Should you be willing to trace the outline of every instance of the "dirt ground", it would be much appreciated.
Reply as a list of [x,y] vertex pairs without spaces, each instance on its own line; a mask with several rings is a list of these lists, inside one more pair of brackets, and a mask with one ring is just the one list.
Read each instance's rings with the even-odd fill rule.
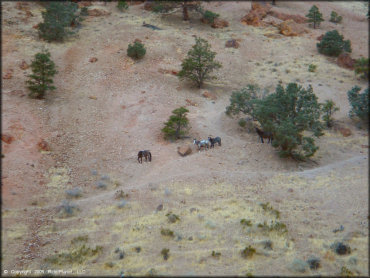
[[[326,20],[315,30],[303,24],[308,31],[303,36],[271,38],[264,36],[266,32],[279,33],[275,26],[255,27],[243,25],[239,20],[251,9],[251,2],[203,2],[204,7],[217,13],[229,22],[229,28],[215,29],[200,22],[198,13],[190,13],[190,22],[183,22],[181,12],[163,16],[143,10],[143,4],[130,6],[129,10],[122,13],[112,3],[94,2],[94,7],[111,11],[110,16],[88,16],[78,32],[63,43],[47,43],[39,39],[34,25],[41,22],[42,6],[36,3],[26,5],[34,16],[29,17],[12,2],[2,2],[2,132],[12,135],[15,140],[10,144],[2,142],[2,226],[2,270],[19,270],[45,271],[61,269],[76,275],[243,275],[341,275],[344,266],[355,275],[368,276],[368,131],[360,128],[348,117],[349,105],[346,92],[356,85],[365,88],[368,84],[356,76],[353,71],[339,67],[334,60],[317,53],[316,45],[318,36],[335,28],[352,43],[352,58],[368,57],[368,27],[366,2],[290,2],[278,1],[273,9],[282,13],[305,15],[313,4],[317,5]],[[299,163],[289,159],[280,159],[270,144],[261,144],[254,132],[249,133],[238,126],[238,120],[226,116],[224,112],[232,92],[252,83],[273,91],[280,79],[284,83],[297,82],[306,87],[311,84],[320,101],[331,99],[341,108],[334,116],[337,124],[350,129],[352,133],[348,138],[333,130],[326,130],[324,136],[315,141],[320,148],[310,161]],[[179,70],[181,63],[194,42],[194,35],[207,39],[223,67],[215,73],[217,79],[206,83],[201,90],[163,70]],[[30,99],[24,82],[31,69],[22,70],[19,66],[23,60],[30,64],[34,56],[43,46],[47,47],[59,73],[54,78],[56,90],[48,94],[45,100]],[[186,105],[191,126],[188,139],[170,142],[164,140],[160,131],[172,110]],[[102,246],[102,251],[95,255],[87,256],[80,262],[50,261],[56,255],[73,251],[71,240],[88,235],[87,247]],[[192,143],[192,138],[206,138],[210,135],[222,137],[222,145],[184,157],[178,155],[177,146]],[[140,38],[146,47],[146,55],[141,61],[134,61],[126,55],[127,45]],[[351,254],[339,256],[329,247],[337,240],[351,246]],[[262,230],[257,224],[280,222],[286,224],[287,232]],[[152,163],[137,163],[137,151],[149,148],[153,156]],[[60,215],[60,207],[66,199],[77,207],[71,217]],[[313,256],[320,260],[320,268],[312,270],[302,262],[294,264],[294,260],[306,261]],[[332,10],[343,16],[343,22],[337,25],[328,21]],[[232,38],[241,40],[239,49],[225,48],[225,42]],[[246,258],[241,256],[241,251],[250,245],[256,249],[255,256]],[[65,190],[81,188],[82,197],[70,198]],[[49,143],[51,151],[40,151],[37,144],[42,138]],[[280,213],[279,217],[271,211],[262,209],[261,203],[268,203]],[[215,101],[202,97],[204,91],[212,92],[218,97]],[[173,223],[168,220],[167,213],[175,213],[181,219]],[[164,30],[153,30],[142,26],[143,20]],[[164,247],[169,249],[169,259],[164,261],[161,251]],[[161,229],[171,229],[173,237],[161,235]],[[308,64],[317,64],[317,72],[308,72]],[[252,227],[242,226],[241,219],[251,220]],[[122,201],[117,196],[121,189],[126,195]],[[265,248],[266,239],[272,241],[272,248]],[[117,247],[124,251],[124,258],[119,258]],[[4,79],[5,74],[12,70],[12,79]],[[94,64],[88,61],[93,57],[98,58]],[[212,251],[219,252],[220,256],[212,256]],[[187,98],[197,105],[188,105]]]

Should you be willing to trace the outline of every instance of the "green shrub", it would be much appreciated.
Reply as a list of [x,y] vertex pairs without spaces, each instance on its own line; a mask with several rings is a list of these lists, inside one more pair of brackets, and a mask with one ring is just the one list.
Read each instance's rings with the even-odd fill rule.
[[335,23],[340,23],[342,20],[342,16],[340,16],[334,11],[332,11],[331,14],[331,16],[329,21]]
[[215,13],[211,12],[213,11],[206,10],[203,15],[203,18],[209,22],[209,23],[213,24],[215,19],[219,17],[219,14]]
[[129,6],[128,5],[125,0],[119,0],[117,4],[117,8],[122,12],[128,9]]
[[82,17],[87,16],[88,16],[88,8],[86,7],[82,7],[80,12],[80,16],[84,16]]
[[356,116],[360,119],[365,122],[369,122],[369,88],[365,89],[361,94],[360,92],[361,88],[357,86],[354,86],[351,90],[347,92],[348,99],[350,103],[351,107],[351,110],[349,111],[349,115],[352,119]]
[[305,16],[308,18],[308,22],[314,23],[313,24],[314,29],[317,27],[315,26],[319,26],[322,21],[324,21],[324,18],[323,20],[322,15],[319,10],[317,6],[313,5],[309,11],[309,13]]
[[326,100],[325,103],[322,104],[323,118],[324,122],[325,122],[327,127],[330,128],[333,126],[333,121],[332,114],[339,110],[339,109],[332,100]]
[[161,228],[161,235],[165,236],[174,237],[174,232],[172,230],[168,229]]
[[352,52],[351,47],[351,42],[348,40],[344,41],[343,36],[339,34],[337,30],[326,32],[322,39],[320,43],[317,43],[317,46],[319,53],[330,56],[338,56],[343,52],[347,52],[351,53]]
[[252,224],[251,220],[241,219],[240,224],[243,225],[250,227],[252,226]]
[[242,250],[241,252],[241,256],[244,258],[249,258],[254,257],[252,256],[256,253],[256,249],[252,247],[251,246],[250,244],[249,246]]
[[205,40],[201,38],[196,37],[195,39],[196,43],[188,53],[187,58],[183,61],[181,65],[182,69],[178,74],[179,78],[182,79],[186,78],[196,82],[196,83],[200,89],[205,80],[210,79],[215,79],[215,77],[209,75],[214,70],[222,67],[220,63],[214,60],[216,53],[211,51],[209,43]]
[[163,255],[164,260],[167,260],[169,257],[169,252],[170,250],[166,248],[163,248],[161,251],[162,257]]
[[186,113],[190,111],[183,107],[181,107],[172,111],[173,115],[170,116],[169,120],[165,123],[165,127],[162,130],[165,139],[175,140],[180,138],[184,135],[185,135],[187,131],[186,129],[189,123],[188,118],[187,120]]
[[221,254],[220,252],[216,252],[213,250],[211,254],[212,256],[213,257],[218,258],[222,255]]
[[44,98],[46,92],[51,90],[55,90],[55,87],[52,85],[53,83],[52,77],[57,73],[54,62],[50,58],[50,53],[45,49],[40,53],[36,54],[34,59],[31,64],[32,74],[28,75],[29,79],[26,81],[27,87],[30,91],[29,96],[32,98],[36,98],[40,99]]
[[141,42],[137,41],[132,45],[130,43],[127,50],[127,55],[130,57],[137,59],[141,59],[146,53],[146,50],[144,46]]
[[355,73],[358,74],[362,74],[361,77],[361,78],[365,79],[369,79],[369,58],[363,58],[363,57],[361,58],[356,60],[355,63]]
[[317,68],[317,65],[311,64],[310,64],[308,68],[308,71],[311,72],[315,72]]
[[68,35],[73,34],[69,27],[73,25],[79,25],[80,18],[77,13],[78,9],[78,5],[76,3],[65,1],[67,2],[49,2],[46,7],[46,11],[42,11],[43,22],[39,24],[38,30],[40,38],[42,38],[49,42],[54,41],[63,41]]
[[245,119],[240,119],[238,122],[239,126],[243,128],[246,126],[247,122]]

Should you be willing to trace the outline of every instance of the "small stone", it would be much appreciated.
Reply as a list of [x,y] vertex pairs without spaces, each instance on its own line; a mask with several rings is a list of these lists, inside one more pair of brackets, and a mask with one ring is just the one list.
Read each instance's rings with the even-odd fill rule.
[[38,143],[39,150],[48,151],[50,151],[50,147],[47,142],[43,139]]
[[158,207],[156,209],[156,211],[162,211],[163,209],[163,204],[162,204],[158,205]]
[[9,144],[13,141],[14,141],[14,137],[8,134],[2,134],[1,136],[1,140],[6,143]]
[[92,176],[93,175],[97,175],[97,170],[93,169],[91,171]]
[[104,180],[109,181],[110,179],[111,178],[107,175],[102,175],[101,178],[101,180]]
[[194,240],[193,239],[193,237],[191,236],[187,239],[190,241]]
[[225,47],[228,47],[239,48],[239,43],[236,41],[238,40],[232,39],[230,40],[229,40],[225,43]]
[[141,251],[141,247],[135,247],[135,251],[138,253],[142,252]]
[[192,153],[192,148],[188,145],[183,145],[185,146],[180,146],[177,148],[177,152],[182,156],[186,156]]
[[20,65],[19,67],[23,70],[25,70],[29,68],[29,65],[23,60]]
[[93,57],[89,59],[89,62],[92,63],[96,62],[98,59],[95,57]]

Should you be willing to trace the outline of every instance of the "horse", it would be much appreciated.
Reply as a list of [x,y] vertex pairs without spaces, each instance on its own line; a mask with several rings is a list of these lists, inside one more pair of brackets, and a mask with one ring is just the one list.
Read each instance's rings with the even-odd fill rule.
[[271,140],[271,144],[273,139],[273,134],[270,132],[265,132],[256,127],[256,129],[255,127],[256,131],[260,138],[262,143],[264,143],[263,138],[267,138],[269,139],[268,143],[270,143]]
[[221,146],[221,138],[219,137],[211,138],[213,137],[208,137],[208,140],[211,144],[210,148],[213,148],[215,143],[218,143],[219,146]]
[[138,162],[141,163],[142,163],[142,158],[145,157],[145,161],[148,161],[148,159],[150,163],[151,162],[152,156],[150,151],[148,150],[142,150],[144,151],[139,151],[138,154]]
[[196,140],[195,137],[193,140],[193,144],[198,146],[198,148],[199,152],[201,147],[207,147],[205,148],[209,149],[209,143],[211,143],[207,140],[200,140],[202,141]]

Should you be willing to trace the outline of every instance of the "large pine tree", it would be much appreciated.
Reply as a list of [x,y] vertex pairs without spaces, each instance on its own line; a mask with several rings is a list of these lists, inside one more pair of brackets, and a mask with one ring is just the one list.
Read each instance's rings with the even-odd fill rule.
[[312,22],[313,24],[314,29],[315,29],[317,25],[319,28],[320,23],[324,20],[321,13],[316,5],[313,5],[309,11],[309,13],[305,16],[308,18],[308,22]]
[[32,98],[36,98],[40,99],[44,98],[45,94],[48,90],[55,90],[52,77],[57,73],[54,62],[50,58],[50,54],[47,50],[43,50],[41,53],[37,53],[34,59],[31,64],[32,74],[28,75],[29,79],[26,81],[27,87],[30,91],[29,96]]

